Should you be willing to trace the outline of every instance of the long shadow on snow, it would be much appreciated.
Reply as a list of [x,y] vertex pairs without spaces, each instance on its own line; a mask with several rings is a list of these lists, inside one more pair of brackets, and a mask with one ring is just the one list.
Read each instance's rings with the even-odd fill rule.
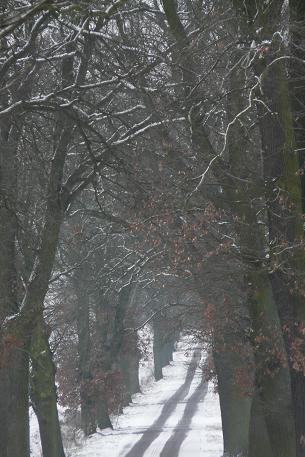
[[191,384],[195,374],[196,369],[200,360],[201,350],[195,350],[188,368],[184,384],[177,390],[173,396],[168,399],[164,406],[160,415],[157,419],[151,426],[142,436],[129,451],[124,457],[142,457],[147,449],[151,444],[162,432],[162,428],[167,420],[175,410],[177,403],[185,398],[189,392]]
[[198,407],[199,402],[203,400],[207,392],[208,383],[203,379],[192,395],[189,399],[185,408],[183,415],[176,428],[174,432],[165,444],[163,449],[159,457],[179,457],[180,448],[183,442],[187,436],[191,423],[192,419],[195,414]]

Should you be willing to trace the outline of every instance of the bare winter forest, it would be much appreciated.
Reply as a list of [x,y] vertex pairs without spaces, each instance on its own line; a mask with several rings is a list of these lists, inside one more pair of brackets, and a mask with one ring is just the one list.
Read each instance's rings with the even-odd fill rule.
[[0,0],[0,457],[160,457],[305,457],[305,245],[304,241],[305,177],[305,0]]

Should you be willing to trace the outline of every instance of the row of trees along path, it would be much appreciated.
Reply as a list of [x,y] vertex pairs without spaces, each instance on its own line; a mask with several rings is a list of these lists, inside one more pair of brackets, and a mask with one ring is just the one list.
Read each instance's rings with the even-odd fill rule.
[[305,376],[304,351],[305,321],[304,241],[305,53],[305,3],[301,0],[104,0],[1,0],[0,11],[0,457],[29,457],[29,405],[33,407],[38,419],[44,457],[61,457],[65,455],[57,408],[58,402],[82,414],[79,425],[87,436],[111,424],[109,413],[120,410],[139,389],[139,359],[146,355],[145,330],[149,325],[154,332],[155,379],[160,379],[182,329],[202,340],[211,353],[210,375],[218,382],[225,453],[230,457],[301,457],[305,455]]

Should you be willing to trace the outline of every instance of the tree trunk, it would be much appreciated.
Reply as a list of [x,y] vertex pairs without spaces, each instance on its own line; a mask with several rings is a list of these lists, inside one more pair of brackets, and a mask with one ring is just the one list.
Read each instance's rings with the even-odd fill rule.
[[140,391],[139,378],[139,361],[140,361],[138,348],[137,345],[137,333],[127,334],[124,338],[123,347],[120,356],[120,364],[124,383],[126,391],[126,403],[128,404],[131,400],[131,396],[136,393]]
[[230,357],[228,353],[221,354],[220,352],[214,351],[213,355],[218,382],[218,388],[221,412],[224,447],[225,456],[232,457],[239,456],[244,457],[248,456],[249,442],[249,431],[251,412],[251,406],[252,400],[251,396],[247,396],[242,393],[233,378],[233,372],[236,365],[234,360],[234,356]]
[[165,354],[164,361],[165,365],[164,366],[168,365],[173,359],[174,345],[174,336],[172,333],[172,331],[169,331],[167,336],[164,337],[165,341],[164,342],[164,350]]
[[251,417],[249,437],[249,457],[275,457],[272,450],[269,437],[269,433],[266,425],[265,414],[263,410],[262,401],[260,397],[259,393],[256,389],[256,391],[253,398],[251,412]]
[[156,381],[157,381],[163,378],[162,368],[166,366],[169,362],[166,348],[164,330],[164,322],[162,322],[163,316],[158,315],[154,318],[153,323],[153,335],[154,333],[153,342],[154,368],[154,376]]
[[245,354],[240,350],[247,345],[239,332],[232,332],[232,322],[230,328],[222,328],[221,335],[215,336],[213,356],[217,376],[222,422],[224,449],[225,455],[229,457],[239,456],[244,457],[248,457],[250,422],[251,416],[252,398],[254,386],[254,364],[251,360],[252,354],[250,345]]
[[288,329],[284,333],[285,342],[289,358],[290,374],[295,426],[296,436],[296,447],[297,457],[303,457],[305,454],[305,379],[304,372],[301,365],[295,364],[295,352],[294,354],[295,341],[298,341],[297,357],[304,356],[305,352],[304,341],[304,336],[301,330],[302,328],[296,315],[296,310],[295,297],[291,296],[289,289],[289,282],[287,285],[287,278],[278,272],[272,275],[271,279],[274,297],[280,312],[281,323]]
[[[302,0],[289,0],[289,7],[290,33],[290,47],[291,53],[294,58],[291,62],[289,68],[289,80],[291,92],[294,127],[296,147],[299,157],[299,165],[301,171],[305,169],[305,111],[304,107],[305,97],[305,89],[302,83],[304,75],[305,43],[304,35],[305,29],[305,2]],[[303,213],[305,213],[305,172],[301,173],[302,201]]]
[[104,395],[105,394],[101,394],[97,400],[98,400],[97,409],[97,424],[100,429],[111,428],[113,428],[109,415],[107,401]]
[[[289,4],[291,52],[296,59],[293,59],[290,66],[290,84],[292,100],[292,108],[294,125],[296,150],[299,152],[299,167],[301,171],[300,181],[301,189],[302,212],[305,213],[305,111],[304,107],[305,101],[305,89],[302,83],[304,75],[305,43],[304,37],[305,25],[305,2],[302,0],[290,0]],[[304,369],[295,370],[292,365],[291,375],[297,442],[297,457],[303,457],[305,454],[305,382]],[[304,336],[297,330],[297,337],[304,340]],[[303,340],[302,351],[305,355],[305,344]],[[283,296],[279,296],[278,301],[283,300]]]
[[[47,422],[53,425],[58,423],[54,377],[54,368],[49,350],[47,339],[43,340],[39,330],[44,300],[47,292],[54,262],[60,229],[70,190],[62,187],[63,175],[67,149],[72,136],[73,121],[62,112],[58,117],[56,143],[49,169],[48,185],[46,192],[44,222],[39,238],[40,246],[34,246],[37,253],[33,266],[20,307],[16,296],[15,265],[16,220],[15,206],[18,189],[16,175],[16,142],[10,142],[10,137],[15,140],[14,132],[16,123],[19,134],[23,130],[16,117],[11,125],[11,119],[3,117],[0,125],[2,144],[6,143],[10,146],[0,151],[0,288],[1,292],[0,303],[1,327],[0,356],[0,389],[4,388],[0,397],[6,396],[8,400],[0,399],[0,417],[6,424],[3,428],[4,438],[1,442],[1,451],[5,457],[25,457],[29,456],[28,421],[28,356],[23,355],[28,351],[33,330],[38,332],[35,344],[33,337],[34,351],[41,345],[47,351],[37,353],[35,358],[43,363],[50,379],[46,379],[40,364],[33,359],[33,372],[37,390],[33,389],[42,433],[42,441],[48,443],[44,450],[46,456],[57,447],[57,457],[61,455],[60,444],[53,445],[58,438],[59,431],[53,429],[48,433],[45,422],[46,418],[50,416]],[[39,394],[46,385],[47,399]],[[35,39],[38,34],[33,33],[29,43]],[[23,92],[19,101],[27,98]],[[13,297],[8,300],[7,289]],[[69,62],[73,69],[73,57]],[[13,314],[10,319],[1,320]],[[12,227],[4,227],[9,222]],[[67,58],[64,64],[67,68]],[[63,68],[63,80],[65,71]]]
[[[281,271],[281,266],[273,272],[272,277],[273,292],[280,314],[282,326],[288,327],[295,333],[295,337],[303,337],[303,345],[300,349],[304,356],[304,336],[297,335],[298,327],[305,325],[304,298],[300,292],[304,267],[305,258],[303,249],[299,247],[292,247],[300,245],[303,237],[301,183],[298,173],[299,165],[298,158],[294,151],[295,147],[291,110],[285,66],[281,63],[275,64],[264,79],[263,89],[266,98],[266,102],[273,112],[278,112],[278,116],[265,115],[264,123],[261,123],[265,179],[270,181],[269,207],[270,240],[273,246],[291,246],[292,250],[289,256],[271,252],[273,262],[277,265],[286,264],[285,271]],[[293,399],[297,449],[298,455],[304,455],[304,442],[305,382],[302,369],[298,372],[294,369],[293,351],[294,340],[286,338],[286,345],[290,363],[292,398]],[[280,193],[276,196],[274,192],[274,188]],[[273,186],[276,180],[277,185]]]
[[96,415],[97,417],[96,402],[94,388],[92,384],[93,379],[92,366],[90,327],[89,315],[90,311],[88,291],[85,286],[85,268],[80,268],[76,273],[74,284],[74,289],[77,300],[77,323],[78,345],[80,394],[81,408],[81,423],[82,429],[87,436],[95,432],[96,430]]
[[30,351],[31,355],[31,363],[30,390],[33,407],[38,420],[39,425],[42,449],[44,457],[65,457],[63,446],[57,407],[57,397],[55,379],[55,366],[52,359],[52,354],[49,346],[48,339],[47,329],[41,316],[33,332]]
[[[273,272],[271,277],[272,289],[282,324],[289,328],[295,319],[303,326],[304,320],[304,298],[297,297],[295,285],[304,270],[304,251],[297,247],[303,238],[303,232],[301,194],[301,183],[298,175],[299,161],[295,149],[295,142],[290,97],[287,79],[287,69],[282,56],[283,43],[278,31],[282,20],[281,11],[283,2],[271,2],[266,9],[266,3],[262,0],[255,3],[248,0],[236,0],[235,4],[242,19],[243,37],[250,43],[257,38],[257,29],[263,43],[268,43],[263,54],[257,55],[253,62],[253,69],[261,83],[260,87],[261,91],[257,96],[261,101],[257,104],[262,145],[262,152],[265,186],[265,197],[268,209],[271,266]],[[294,413],[297,447],[300,443],[300,427],[297,422],[297,411],[300,404],[304,411],[304,396],[297,398],[304,388],[297,389],[294,372],[290,363],[292,397],[294,406]],[[276,446],[275,435],[281,437],[283,433],[269,425],[266,417],[271,443]],[[283,439],[281,451],[283,455],[295,455],[295,446],[291,445],[290,451],[287,443]],[[291,348],[286,337],[286,345],[289,363],[292,353]],[[281,386],[276,387],[287,395],[285,383]],[[266,377],[266,390],[273,396]],[[284,418],[285,408],[282,414],[277,416]],[[278,406],[274,397],[274,406]],[[279,427],[284,433],[284,426]],[[288,244],[290,252],[285,249]],[[280,450],[278,442],[276,449]],[[293,1],[289,5],[298,3]],[[276,425],[275,412],[274,417]]]
[[[100,338],[100,351],[99,360],[97,360],[97,364],[106,376],[113,374],[113,370],[115,366],[119,367],[119,360],[124,338],[124,327],[126,316],[132,299],[133,283],[128,283],[122,287],[119,293],[117,305],[116,305],[114,314],[112,313],[107,314],[106,309],[101,308],[97,314],[97,327]],[[108,412],[107,391],[102,388],[102,392],[100,394],[98,410],[98,424],[100,428],[112,427]],[[122,404],[118,406],[122,408]]]
[[160,353],[158,349],[156,349],[156,345],[154,343],[154,377],[156,381],[158,381],[163,378],[163,374],[162,370],[163,366],[161,361],[160,358]]
[[[96,337],[97,349],[94,355],[93,372],[105,375],[111,368],[112,363],[110,353],[111,342],[110,335],[114,318],[113,307],[105,301],[103,303],[97,304],[95,309],[96,313]],[[98,389],[95,399],[96,404],[97,422],[98,427],[102,429],[112,427],[109,415],[107,398],[106,396],[105,385],[101,385]]]
[[274,456],[292,457],[296,456],[295,443],[295,430],[292,405],[291,381],[286,350],[276,304],[274,300],[272,287],[268,277],[265,272],[259,270],[248,276],[252,284],[253,295],[252,300],[252,306],[254,333],[254,348],[256,367],[256,386],[258,390],[269,436],[272,451]]
[[25,457],[29,456],[29,415],[28,392],[28,370],[29,362],[28,358],[27,345],[22,343],[22,340],[18,341],[18,337],[10,333],[11,340],[7,342],[6,347],[2,353],[2,358],[0,368],[0,386],[1,390],[0,399],[0,457]]
[[17,189],[16,182],[16,152],[18,137],[15,127],[11,125],[10,119],[5,117],[0,122],[1,137],[0,158],[0,292],[0,324],[1,328],[0,337],[0,440],[0,455],[4,457],[27,457],[29,453],[29,429],[28,406],[28,358],[27,354],[28,340],[15,329],[4,335],[4,320],[18,311],[18,302],[16,282],[16,268],[15,249],[17,225],[16,210]]
[[140,392],[139,375],[139,363],[140,361],[139,356],[137,353],[133,353],[130,357],[129,365],[128,370],[128,389],[130,394],[133,395],[136,393]]
[[[247,321],[251,322],[251,309],[262,306],[257,300],[251,307],[249,286],[254,264],[268,283],[267,275],[263,272],[264,268],[262,260],[265,256],[266,246],[266,240],[264,232],[258,222],[256,213],[259,208],[255,209],[253,202],[261,200],[262,195],[253,177],[259,178],[261,174],[260,159],[260,151],[250,146],[245,128],[242,123],[233,121],[245,108],[245,103],[249,103],[244,96],[243,89],[246,85],[245,74],[238,66],[242,50],[238,49],[233,52],[231,65],[227,103],[227,112],[230,128],[227,141],[231,176],[231,181],[227,178],[223,183],[228,184],[226,191],[229,201],[229,206],[234,218],[234,224],[242,257],[244,275],[239,286],[247,291],[243,307],[239,313],[247,318],[243,325],[247,329]],[[253,352],[250,370],[252,370],[250,389],[248,393],[251,397],[245,417],[247,424],[248,436],[244,430],[244,435],[247,436],[242,453],[251,457],[261,456],[272,457],[273,453],[270,443],[265,416],[266,410],[261,407],[263,402],[260,396],[261,392],[255,385],[255,379],[259,368],[255,343],[248,352]],[[260,333],[261,329],[251,323],[256,338]],[[257,283],[257,287],[264,289],[264,281],[261,285]],[[237,347],[242,343],[237,340]],[[281,333],[281,328],[276,329]],[[263,359],[263,354],[258,355]],[[269,338],[272,338],[269,331]],[[232,395],[234,401],[234,391]],[[226,423],[230,419],[226,418]]]

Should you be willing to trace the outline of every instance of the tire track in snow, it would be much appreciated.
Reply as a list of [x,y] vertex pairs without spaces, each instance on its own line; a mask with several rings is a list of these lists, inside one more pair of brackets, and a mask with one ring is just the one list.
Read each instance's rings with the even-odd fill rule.
[[185,381],[172,397],[168,399],[163,408],[160,415],[149,428],[128,452],[127,454],[122,453],[122,456],[129,457],[143,457],[145,452],[153,442],[160,435],[167,420],[173,413],[178,403],[188,395],[195,373],[201,357],[201,350],[195,350],[188,368]]

